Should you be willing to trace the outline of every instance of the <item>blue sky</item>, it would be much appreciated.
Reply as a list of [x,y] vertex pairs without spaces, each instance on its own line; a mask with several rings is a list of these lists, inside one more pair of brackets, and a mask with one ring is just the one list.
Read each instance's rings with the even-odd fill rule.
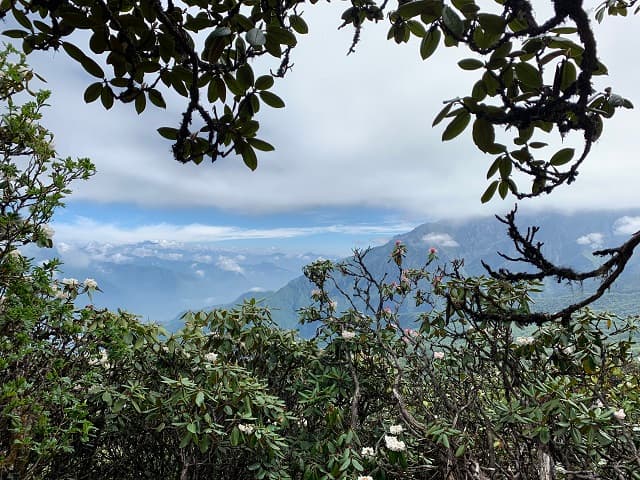
[[[352,35],[348,29],[336,30],[343,5],[316,5],[305,14],[312,31],[295,49],[293,70],[274,90],[287,101],[286,109],[260,111],[261,137],[276,145],[276,152],[261,155],[257,172],[249,171],[238,158],[225,158],[215,164],[179,165],[171,160],[170,144],[155,133],[156,127],[177,125],[183,100],[169,95],[167,111],[149,109],[138,117],[130,105],[118,105],[106,113],[99,104],[83,105],[82,92],[92,80],[62,53],[33,54],[28,61],[45,77],[54,94],[44,122],[56,135],[56,146],[61,156],[88,156],[97,164],[98,174],[88,182],[77,184],[65,210],[55,218],[56,240],[70,242],[100,241],[118,243],[152,240],[215,242],[240,248],[277,248],[345,254],[353,246],[375,244],[432,219],[501,213],[512,207],[512,200],[481,205],[479,199],[486,186],[485,173],[493,158],[476,151],[468,133],[444,145],[440,140],[441,128],[431,129],[431,121],[446,99],[467,94],[477,74],[462,71],[454,64],[469,53],[454,49],[442,50],[426,63],[419,59],[417,42],[399,46],[386,40],[386,23],[366,28],[356,55],[345,56]],[[638,172],[636,152],[640,150],[636,110],[619,112],[606,124],[604,133],[574,185],[557,191],[553,196],[524,203],[523,209],[564,210],[629,208],[640,206],[637,194]],[[602,79],[598,88],[611,87],[640,106],[639,62],[630,62],[622,45],[636,45],[639,17],[607,20],[597,30],[601,59],[609,66],[610,76]],[[553,136],[552,144],[559,147],[561,141]]]

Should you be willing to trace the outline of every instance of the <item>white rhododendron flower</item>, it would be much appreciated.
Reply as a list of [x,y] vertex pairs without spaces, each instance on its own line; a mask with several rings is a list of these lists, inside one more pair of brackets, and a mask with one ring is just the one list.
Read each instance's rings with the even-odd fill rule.
[[69,298],[69,294],[66,292],[58,290],[56,290],[55,293],[55,297],[56,299],[65,300]]
[[83,286],[88,289],[93,290],[97,288],[98,286],[97,282],[93,279],[89,278],[86,278],[83,282]]
[[517,337],[516,339],[516,343],[519,345],[529,345],[533,343],[534,343],[534,338],[530,336],[526,337]]
[[622,420],[626,418],[626,414],[623,408],[620,408],[620,409],[613,412],[613,416],[618,420]]
[[361,451],[361,455],[364,457],[371,457],[375,456],[375,453],[374,448],[370,447],[363,447]]
[[355,332],[348,330],[343,330],[341,334],[343,339],[348,340],[352,339],[356,336]]
[[53,238],[55,232],[53,228],[48,225],[42,225],[40,228],[42,233],[46,238],[51,239]]
[[238,428],[241,432],[246,434],[249,435],[253,433],[254,431],[254,426],[247,424],[240,424],[239,423]]
[[212,352],[208,352],[210,353],[205,354],[204,359],[208,362],[213,363],[217,361],[218,355],[218,354]]
[[404,441],[399,441],[396,436],[385,435],[385,444],[388,449],[392,451],[397,451],[397,452],[406,450],[406,446]]
[[63,278],[61,282],[64,285],[71,288],[76,288],[79,286],[79,282],[77,279],[73,278]]
[[337,308],[337,301],[334,300],[330,302],[330,307],[333,311],[334,310]]
[[359,476],[358,475],[357,480],[373,480],[373,477],[368,475],[364,476]]
[[445,354],[444,353],[444,352],[437,351],[433,353],[433,358],[436,359],[444,359]]
[[15,259],[18,259],[22,257],[21,253],[16,249],[12,249],[9,253],[10,256]]
[[403,432],[403,426],[399,424],[398,425],[394,425],[390,426],[389,430],[391,434],[395,435],[399,434]]

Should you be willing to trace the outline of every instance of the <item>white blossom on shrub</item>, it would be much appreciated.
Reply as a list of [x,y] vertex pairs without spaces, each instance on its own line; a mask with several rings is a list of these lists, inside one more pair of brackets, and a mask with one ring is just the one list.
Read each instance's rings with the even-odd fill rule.
[[79,282],[77,279],[73,278],[63,278],[61,282],[64,285],[70,288],[76,288],[79,286]]
[[83,286],[88,289],[93,290],[95,290],[98,286],[97,282],[93,279],[89,278],[86,278],[83,282]]
[[239,424],[238,427],[239,431],[248,435],[252,434],[254,431],[254,426],[247,424]]
[[445,354],[443,353],[445,352],[437,351],[435,352],[433,352],[433,358],[436,359],[444,359]]
[[623,408],[621,408],[613,412],[613,417],[617,419],[618,420],[623,420],[626,418],[626,414]]
[[375,452],[373,447],[363,447],[361,451],[361,455],[364,457],[371,457],[375,456]]
[[205,354],[204,358],[207,362],[211,363],[215,363],[217,361],[218,355],[218,354],[212,352],[208,352],[210,353]]
[[357,480],[373,480],[373,477],[368,475],[364,476],[359,476],[358,475]]
[[516,343],[519,345],[529,345],[535,342],[534,338],[530,336],[524,337],[521,336],[516,338]]
[[389,450],[398,452],[406,450],[406,446],[404,441],[400,441],[394,436],[389,435],[385,435],[385,444],[386,446]]
[[355,333],[355,332],[348,330],[343,330],[341,334],[342,338],[346,340],[349,340],[354,338],[356,334]]
[[43,235],[48,239],[52,239],[55,233],[54,229],[48,225],[42,225],[40,228]]
[[400,424],[396,425],[394,425],[390,426],[389,430],[392,435],[396,435],[402,433],[403,431],[403,426]]

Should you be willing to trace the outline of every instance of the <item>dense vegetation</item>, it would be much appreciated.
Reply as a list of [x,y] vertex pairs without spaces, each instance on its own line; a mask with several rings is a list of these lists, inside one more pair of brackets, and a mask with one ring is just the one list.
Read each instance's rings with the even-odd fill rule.
[[[56,260],[37,265],[16,247],[32,244],[50,248],[54,232],[47,224],[74,182],[94,174],[90,161],[57,158],[50,133],[38,123],[49,94],[31,88],[36,76],[25,64],[23,56],[10,49],[0,55],[0,154],[0,477],[13,479],[116,478],[234,478],[328,480],[540,478],[640,478],[639,372],[634,352],[635,321],[587,309],[619,278],[640,240],[638,233],[618,247],[594,252],[604,262],[587,273],[559,267],[544,256],[534,227],[523,234],[515,224],[515,210],[502,219],[521,261],[531,268],[522,272],[486,267],[488,277],[465,277],[458,262],[435,268],[436,249],[426,252],[424,266],[405,266],[406,246],[398,242],[388,254],[394,272],[377,279],[368,269],[366,251],[343,263],[315,262],[304,271],[314,285],[309,306],[300,312],[302,322],[321,322],[314,340],[304,340],[273,325],[268,311],[250,301],[234,309],[186,314],[185,327],[174,335],[127,314],[82,306],[100,286],[92,279],[59,278]],[[256,151],[274,148],[257,137],[259,106],[283,107],[284,102],[271,91],[275,78],[286,75],[297,35],[308,32],[297,1],[152,1],[0,1],[0,16],[11,15],[20,26],[4,33],[23,40],[24,52],[61,48],[97,79],[83,94],[110,109],[115,100],[133,104],[139,113],[150,103],[163,108],[163,87],[188,99],[178,128],[160,128],[161,135],[174,141],[173,154],[181,162],[238,154],[250,168],[257,168]],[[439,45],[467,47],[475,57],[459,61],[461,69],[482,71],[469,96],[451,99],[433,123],[447,121],[442,140],[452,140],[472,124],[472,137],[479,150],[492,156],[483,202],[494,196],[534,197],[572,183],[609,117],[633,104],[610,89],[595,91],[592,78],[606,72],[582,1],[555,0],[549,18],[539,23],[528,0],[497,0],[486,12],[471,0],[401,2],[389,14],[389,37],[399,44],[419,36],[421,57],[428,58]],[[598,280],[595,293],[551,312],[532,312],[530,294],[549,277],[572,282]],[[341,18],[354,28],[354,48],[365,22],[383,20],[388,3],[354,0]],[[547,132],[580,141],[581,151],[567,146],[540,160]],[[397,317],[402,305],[410,301],[426,308],[413,329],[401,328]],[[608,0],[595,10],[599,22],[605,14],[626,16],[637,1]],[[256,76],[249,61],[265,55],[281,59],[277,70]],[[74,30],[89,31],[89,48],[80,48],[69,41]],[[514,134],[512,147],[499,142],[502,131]],[[341,288],[336,276],[351,277],[351,287]],[[208,34],[203,43],[194,41],[200,31]],[[94,58],[106,60],[110,74]]]
[[[421,268],[405,268],[406,246],[399,241],[388,255],[394,274],[375,279],[367,269],[366,252],[358,252],[347,263],[315,262],[304,271],[315,286],[301,321],[321,321],[317,337],[306,341],[272,323],[269,312],[250,301],[234,309],[186,314],[184,329],[171,335],[156,325],[143,324],[131,315],[82,306],[100,288],[94,280],[59,279],[56,261],[35,265],[16,248],[28,244],[52,246],[51,216],[68,192],[69,181],[89,178],[94,170],[89,160],[59,159],[51,143],[52,135],[38,123],[48,93],[30,89],[35,75],[11,48],[0,56],[0,88],[4,104],[0,133],[2,155],[2,235],[0,253],[0,477],[11,479],[212,478],[329,479],[640,478],[640,445],[638,365],[633,353],[634,321],[582,309],[566,323],[548,323],[521,337],[516,323],[491,315],[506,308],[526,314],[537,283],[463,277],[457,265],[435,268],[436,249],[429,250]],[[397,312],[406,301],[429,306],[412,330],[400,328]],[[328,292],[344,274],[352,279],[352,288],[331,299]]]

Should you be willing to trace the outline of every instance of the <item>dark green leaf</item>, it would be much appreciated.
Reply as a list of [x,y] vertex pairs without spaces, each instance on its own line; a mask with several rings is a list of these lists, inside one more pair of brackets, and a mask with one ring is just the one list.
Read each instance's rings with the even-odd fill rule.
[[255,138],[249,138],[248,137],[247,142],[256,149],[261,151],[265,151],[266,152],[275,150],[275,148],[270,144],[269,143],[259,139]]
[[561,82],[560,87],[563,92],[569,87],[576,81],[577,75],[577,71],[575,66],[573,62],[568,60],[563,63],[561,75]]
[[297,44],[297,40],[294,34],[284,28],[276,26],[268,26],[267,29],[267,38],[270,38],[279,44],[293,47]]
[[542,76],[539,70],[534,66],[528,63],[524,62],[520,62],[515,65],[515,70],[519,81],[523,84],[529,87],[539,89],[542,85]]
[[30,34],[28,32],[20,30],[13,29],[11,30],[6,30],[3,32],[3,36],[4,35],[11,38],[23,38]]
[[464,59],[459,61],[458,64],[459,67],[464,70],[476,70],[483,67],[484,63],[481,61],[476,59],[468,58],[469,59]]
[[113,92],[109,86],[103,88],[101,92],[101,101],[103,105],[107,110],[111,108],[113,105],[114,101],[114,97]]
[[272,87],[274,83],[274,78],[270,75],[265,75],[258,77],[255,82],[255,88],[259,90],[267,90]]
[[441,35],[440,30],[433,26],[426,34],[423,38],[421,42],[420,49],[420,54],[423,60],[428,58],[434,53],[437,48],[440,41]]
[[404,19],[409,19],[419,15],[439,16],[442,8],[442,4],[440,1],[432,0],[420,0],[416,1],[411,1],[401,5],[396,12]]
[[484,118],[476,118],[473,125],[472,135],[474,143],[482,151],[486,153],[495,142],[495,133],[494,126]]
[[253,171],[257,168],[257,158],[255,152],[251,146],[246,143],[241,153],[244,163],[248,167]]
[[481,200],[482,203],[486,203],[491,200],[500,182],[500,181],[497,180],[492,182],[482,195]]
[[104,72],[102,69],[95,61],[88,57],[84,57],[84,59],[80,62],[82,66],[87,72],[96,77],[100,78],[104,78]]
[[461,38],[464,33],[464,23],[453,10],[448,6],[444,4],[442,11],[442,18],[445,25],[457,38]]
[[451,121],[444,131],[442,135],[442,140],[447,141],[452,139],[459,135],[467,126],[470,121],[470,114],[465,110],[463,110]]
[[135,109],[138,114],[142,113],[146,107],[146,97],[143,92],[140,92],[135,98]]
[[432,128],[433,127],[437,125],[448,115],[450,111],[453,106],[453,102],[450,102],[446,104],[446,105],[436,116],[432,124]]
[[289,19],[291,27],[299,34],[307,34],[309,30],[307,25],[305,21],[300,16],[296,15],[290,15]]
[[560,166],[565,164],[571,161],[575,153],[575,149],[571,148],[564,148],[555,153],[550,160],[549,163],[554,166]]
[[157,129],[158,133],[164,138],[168,139],[169,140],[176,140],[177,138],[178,133],[178,129],[169,127],[161,127]]
[[254,76],[253,71],[248,64],[243,64],[245,65],[240,66],[236,74],[236,79],[241,83],[245,90],[249,87],[253,86],[254,82]]
[[274,108],[283,108],[285,105],[284,101],[278,96],[268,91],[260,91],[258,94],[263,102],[270,106]]
[[89,103],[96,101],[100,96],[102,91],[103,85],[101,82],[96,82],[88,86],[84,93],[84,102]]
[[160,108],[166,108],[166,103],[161,94],[158,90],[154,89],[151,89],[148,93],[151,103]]

